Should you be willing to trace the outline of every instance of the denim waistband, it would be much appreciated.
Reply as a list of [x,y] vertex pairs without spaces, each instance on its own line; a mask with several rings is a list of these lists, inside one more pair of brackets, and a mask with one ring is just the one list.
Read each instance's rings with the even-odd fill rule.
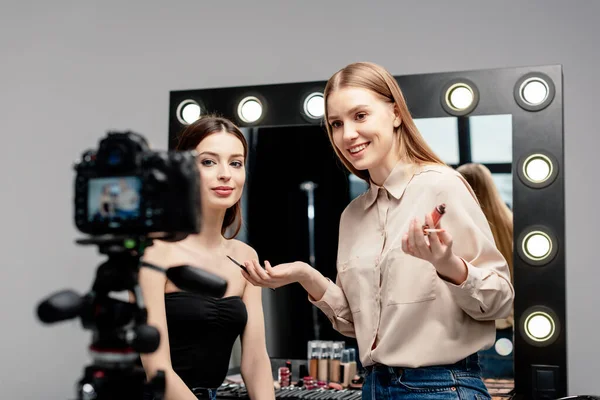
[[[453,364],[437,365],[418,367],[419,369],[428,368],[442,368],[449,369],[472,370],[479,370],[480,367],[479,362],[479,356],[476,352],[463,359]],[[389,370],[401,371],[407,369],[417,369],[415,368],[411,368],[395,366],[389,366],[377,363],[369,366],[365,366],[365,369],[370,372],[374,370],[382,371]]]

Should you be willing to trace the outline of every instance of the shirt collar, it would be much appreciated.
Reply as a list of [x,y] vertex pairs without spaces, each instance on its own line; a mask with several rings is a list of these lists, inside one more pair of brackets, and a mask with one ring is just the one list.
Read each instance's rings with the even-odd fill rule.
[[368,192],[366,193],[364,205],[365,210],[374,204],[377,198],[378,193],[380,189],[384,189],[397,200],[401,198],[409,182],[416,172],[414,164],[409,164],[398,162],[384,182],[382,186],[377,185],[372,181],[370,181],[370,186]]

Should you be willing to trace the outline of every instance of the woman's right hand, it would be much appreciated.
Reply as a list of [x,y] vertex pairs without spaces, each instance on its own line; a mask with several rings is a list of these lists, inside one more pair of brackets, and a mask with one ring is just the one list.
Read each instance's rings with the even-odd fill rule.
[[253,260],[244,262],[247,272],[242,270],[241,272],[245,279],[255,286],[271,288],[278,288],[293,283],[302,281],[306,274],[306,267],[311,267],[302,262],[283,263],[272,267],[269,262],[265,260],[265,268],[261,267],[257,260]]

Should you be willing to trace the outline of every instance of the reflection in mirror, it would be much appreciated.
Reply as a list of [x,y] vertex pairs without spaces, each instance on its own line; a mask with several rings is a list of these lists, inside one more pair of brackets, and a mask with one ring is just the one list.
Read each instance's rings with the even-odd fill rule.
[[[473,189],[490,226],[497,248],[507,260],[512,278],[513,274],[513,243],[512,186],[512,119],[510,115],[495,115],[491,116],[475,116],[457,124],[460,150],[458,171],[462,174]],[[488,386],[500,384],[504,388],[513,386],[505,383],[514,379],[513,351],[514,347],[514,310],[509,317],[496,321],[496,341],[492,347],[479,353],[483,376],[487,381]]]
[[[416,124],[425,139],[442,160],[462,173],[473,188],[491,227],[497,246],[509,263],[512,276],[513,243],[513,222],[511,209],[513,204],[512,171],[512,115],[483,115],[480,116],[415,119]],[[480,359],[483,375],[489,385],[499,384],[504,388],[513,386],[505,383],[514,379],[513,355],[514,341],[514,315],[496,322],[497,333],[495,344],[490,348],[480,352]]]
[[[311,263],[311,240],[308,221],[310,213],[314,218],[314,265],[327,277],[335,281],[339,217],[348,203],[368,190],[368,184],[346,170],[334,153],[323,127],[314,125],[291,127],[263,127],[243,129],[250,146],[249,158],[246,163],[247,173],[247,187],[243,199],[244,225],[238,238],[254,247],[263,261],[268,259],[273,265],[297,259]],[[480,116],[415,119],[415,123],[430,146],[450,167],[457,168],[469,164],[481,164],[489,171],[496,189],[508,213],[512,207],[512,115],[484,115]],[[263,301],[269,354],[274,359],[307,360],[307,342],[316,338],[321,340],[344,341],[346,347],[356,347],[355,340],[341,335],[333,329],[322,312],[315,313],[302,288],[297,285],[288,285],[273,292],[263,289]],[[513,333],[512,320],[499,322],[496,342],[490,349],[480,352],[484,378],[499,380],[513,380]],[[303,182],[314,182],[317,186],[314,192],[314,208],[308,211],[308,196],[300,187]],[[231,366],[239,365],[239,345],[235,345]],[[512,254],[512,213],[510,219],[511,228],[510,241]]]
[[[336,274],[337,242],[340,215],[350,200],[350,182],[342,164],[338,160],[322,127],[315,125],[293,127],[266,127],[252,128],[249,135],[250,155],[247,165],[247,201],[244,210],[247,240],[263,260],[268,260],[272,265],[297,260],[301,260],[313,265],[327,277],[335,281]],[[354,346],[354,340],[343,336],[334,330],[324,314],[314,308],[308,301],[306,293],[299,285],[287,285],[272,292],[263,290],[263,300],[269,356],[275,359],[307,360],[307,342],[316,338],[323,340],[344,341],[346,347]],[[301,186],[307,182],[313,182],[316,186],[314,193],[314,208],[309,208],[309,195]],[[314,216],[314,236],[311,241],[309,216]],[[314,242],[314,254],[311,246]]]

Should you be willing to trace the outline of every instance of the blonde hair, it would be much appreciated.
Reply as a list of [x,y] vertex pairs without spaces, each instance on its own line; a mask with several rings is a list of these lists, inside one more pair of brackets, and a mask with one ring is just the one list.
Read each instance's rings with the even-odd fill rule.
[[389,102],[394,104],[401,119],[401,124],[395,131],[399,135],[400,155],[402,160],[416,164],[431,163],[435,164],[446,165],[432,150],[419,132],[409,111],[405,100],[397,81],[386,69],[376,64],[367,62],[359,62],[348,65],[334,74],[328,81],[324,90],[325,112],[324,119],[328,136],[338,157],[350,172],[369,183],[370,177],[368,170],[357,171],[348,160],[347,161],[334,144],[332,134],[332,128],[328,120],[327,107],[327,101],[330,94],[339,89],[349,87],[355,87],[370,90]]
[[474,191],[479,201],[483,212],[490,226],[497,247],[506,260],[510,269],[511,280],[513,280],[513,214],[501,197],[488,168],[481,164],[473,163],[468,163],[457,168],[457,171],[463,175]]

